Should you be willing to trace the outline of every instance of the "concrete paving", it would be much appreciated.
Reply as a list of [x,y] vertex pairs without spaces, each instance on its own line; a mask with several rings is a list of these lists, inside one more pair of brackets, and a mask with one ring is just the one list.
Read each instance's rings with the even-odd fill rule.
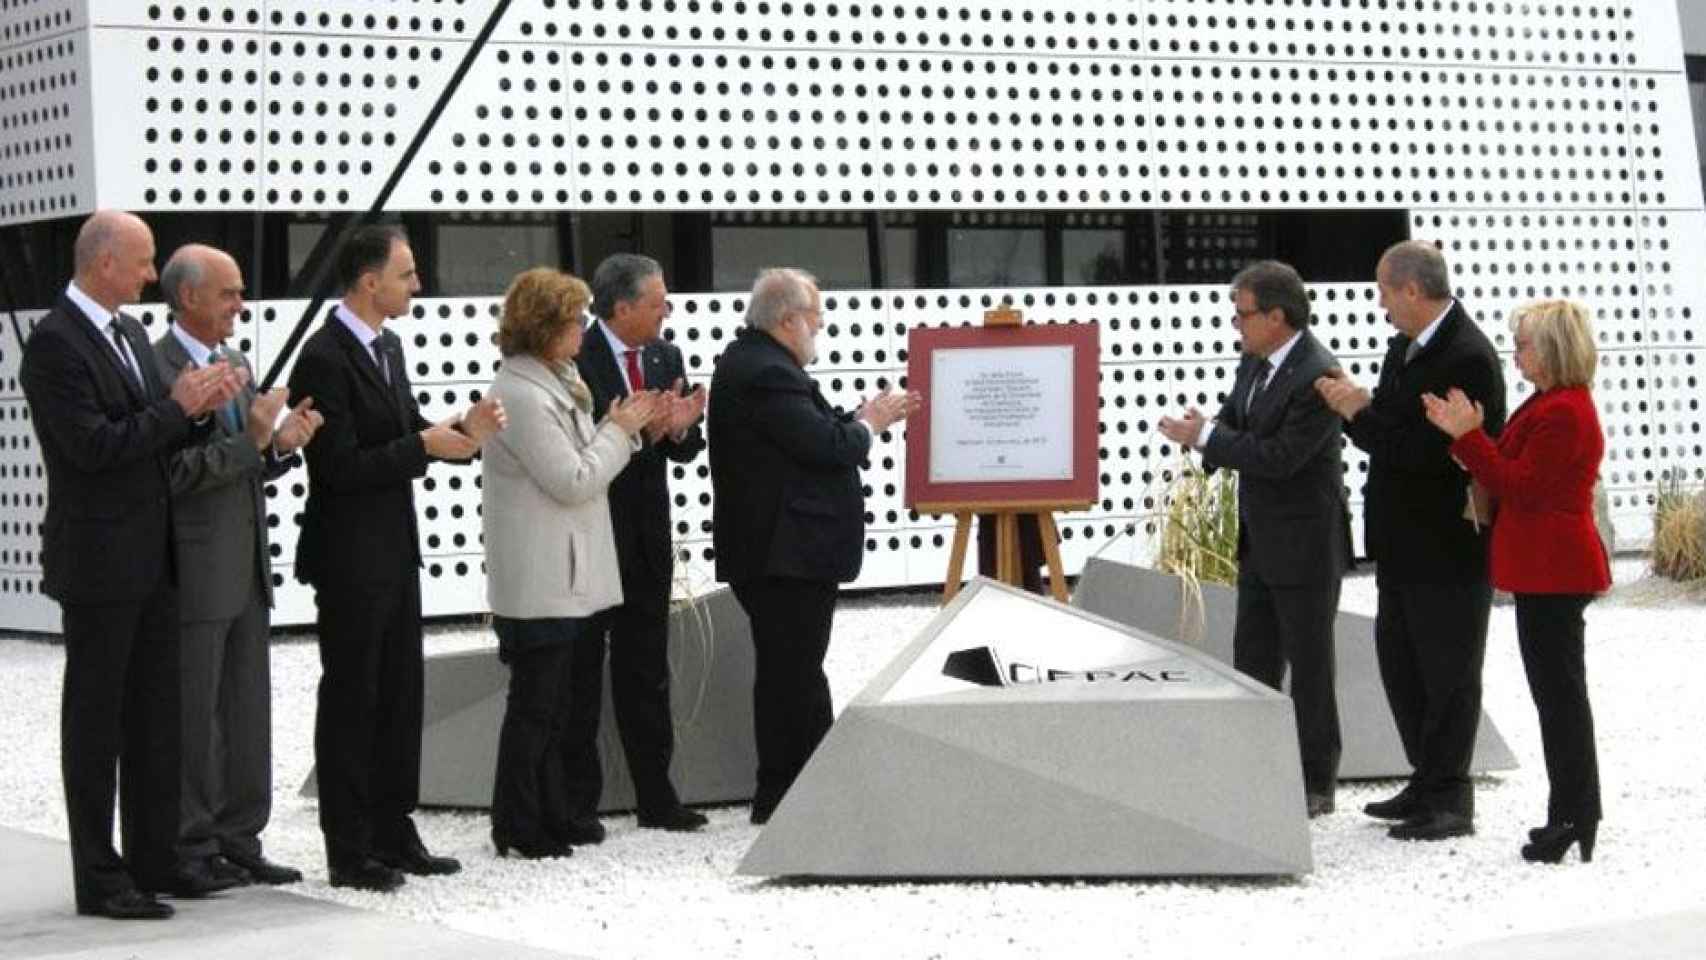
[[1696,960],[1706,954],[1706,909],[1646,917],[1616,923],[1570,928],[1485,941],[1456,948],[1413,955],[1405,960],[1606,960],[1610,958],[1639,958],[1643,960]]
[[562,960],[570,955],[509,943],[297,895],[282,888],[249,887],[199,901],[171,900],[178,914],[166,921],[118,921],[77,915],[74,910],[68,849],[65,842],[0,826],[0,958],[45,958],[68,957],[120,960],[227,960],[234,957],[265,957],[274,960],[324,960],[335,957],[408,957],[412,960],[461,960],[472,957],[511,960]]

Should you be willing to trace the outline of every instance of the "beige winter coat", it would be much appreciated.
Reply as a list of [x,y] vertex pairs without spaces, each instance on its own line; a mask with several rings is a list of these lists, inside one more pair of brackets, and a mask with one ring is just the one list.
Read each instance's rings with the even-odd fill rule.
[[572,364],[559,372],[538,358],[520,354],[506,358],[490,389],[506,410],[507,426],[484,444],[482,464],[482,522],[487,569],[488,601],[492,614],[519,619],[588,616],[623,601],[607,496],[608,485],[625,466],[639,442],[608,418],[596,425],[574,394],[587,395]]

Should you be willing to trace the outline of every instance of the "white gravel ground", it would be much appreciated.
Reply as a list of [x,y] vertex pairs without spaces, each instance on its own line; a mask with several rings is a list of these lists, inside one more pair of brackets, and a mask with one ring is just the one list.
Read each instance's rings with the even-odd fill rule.
[[[1508,936],[1651,916],[1706,906],[1706,701],[1699,678],[1706,651],[1706,599],[1643,579],[1639,560],[1617,563],[1618,590],[1588,610],[1589,670],[1597,721],[1606,815],[1594,864],[1551,867],[1523,864],[1517,853],[1524,829],[1544,819],[1546,785],[1534,712],[1524,682],[1508,605],[1494,610],[1485,677],[1485,707],[1525,766],[1477,783],[1478,835],[1459,842],[1408,845],[1391,841],[1359,808],[1394,791],[1394,782],[1342,786],[1338,812],[1313,823],[1315,873],[1293,880],[807,883],[736,878],[732,870],[756,834],[743,807],[713,809],[708,830],[688,836],[636,830],[632,816],[610,818],[608,841],[566,860],[528,863],[495,859],[484,815],[433,811],[418,817],[429,847],[462,858],[464,873],[445,879],[413,880],[396,896],[335,891],[326,886],[314,805],[295,792],[311,764],[312,695],[319,671],[313,643],[299,640],[274,645],[276,808],[266,839],[269,855],[307,869],[300,893],[504,939],[601,958],[752,957],[1111,957],[1165,950],[1171,956],[1382,957]],[[0,639],[0,824],[65,837],[56,742],[62,651],[54,644],[12,637]],[[837,704],[845,703],[933,613],[933,599],[920,595],[848,601],[839,613],[828,665]],[[491,643],[484,630],[464,627],[431,630],[429,652]],[[1373,581],[1363,576],[1346,582],[1345,607],[1372,613]]]

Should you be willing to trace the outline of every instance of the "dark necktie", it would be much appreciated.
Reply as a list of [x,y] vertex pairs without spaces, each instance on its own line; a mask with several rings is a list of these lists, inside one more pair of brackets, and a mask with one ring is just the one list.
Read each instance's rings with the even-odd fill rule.
[[133,386],[142,392],[142,384],[139,372],[132,366],[122,334],[118,319],[114,318],[106,325],[118,356],[120,366],[129,378]]
[[391,372],[383,339],[379,337],[372,342],[373,353],[382,378],[387,385],[391,385],[392,379]]
[[1404,362],[1407,366],[1414,358],[1420,350],[1422,345],[1419,340],[1413,340],[1407,345]]
[[1246,404],[1246,411],[1247,415],[1267,385],[1272,368],[1271,363],[1264,358],[1259,365]]
[[630,349],[625,352],[626,360],[626,369],[631,392],[638,392],[645,389],[645,383],[639,361],[640,349]]

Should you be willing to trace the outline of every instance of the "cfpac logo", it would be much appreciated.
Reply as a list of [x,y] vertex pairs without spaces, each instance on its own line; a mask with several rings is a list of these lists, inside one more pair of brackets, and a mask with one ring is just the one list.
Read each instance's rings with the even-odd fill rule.
[[1081,669],[1065,669],[1018,662],[1002,663],[993,648],[985,646],[954,651],[946,659],[942,671],[944,675],[976,685],[1002,687],[1060,683],[1103,684],[1156,684],[1189,683],[1193,678],[1189,671],[1178,669],[1147,669],[1130,664]]

